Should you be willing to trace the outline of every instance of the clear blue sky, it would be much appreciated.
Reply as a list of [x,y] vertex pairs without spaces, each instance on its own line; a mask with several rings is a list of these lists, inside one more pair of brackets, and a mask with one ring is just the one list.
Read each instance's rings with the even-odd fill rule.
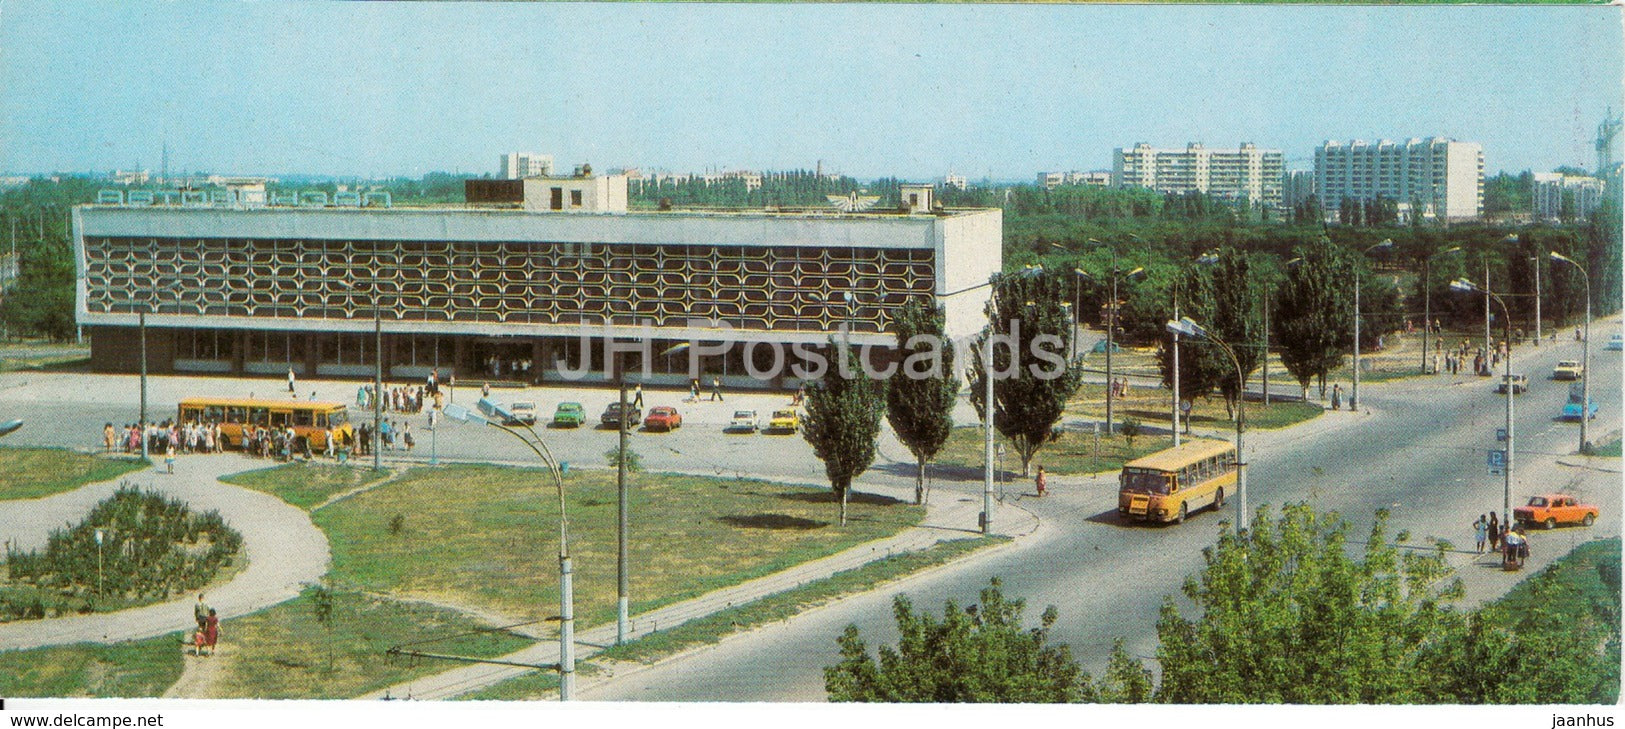
[[1303,166],[1322,140],[1446,135],[1484,144],[1488,171],[1593,164],[1592,138],[1607,106],[1619,109],[1622,92],[1621,7],[1328,7],[511,4],[140,2],[10,0],[0,7],[0,171],[29,172],[159,168],[162,140],[169,139],[171,169],[243,174],[418,175],[430,171],[494,172],[501,151],[551,152],[563,167],[588,160],[597,167],[787,169],[816,164],[859,177],[894,175],[924,180],[951,171],[978,178],[1025,179],[1040,170],[1109,168],[1112,148],[1134,144],[1231,146],[1244,141],[1284,150],[1291,166]]

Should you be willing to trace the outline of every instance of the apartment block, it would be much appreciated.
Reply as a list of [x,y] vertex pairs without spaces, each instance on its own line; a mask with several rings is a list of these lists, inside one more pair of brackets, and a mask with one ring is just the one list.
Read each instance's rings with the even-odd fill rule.
[[1114,152],[1111,184],[1120,187],[1143,187],[1167,194],[1183,194],[1199,192],[1230,200],[1243,200],[1276,208],[1282,207],[1282,184],[1285,157],[1280,150],[1260,149],[1250,142],[1233,149],[1209,149],[1198,143],[1190,143],[1184,148],[1156,148],[1140,142],[1130,149],[1119,148]]
[[1483,213],[1484,162],[1481,144],[1433,137],[1424,139],[1337,142],[1329,140],[1315,150],[1315,185],[1328,218],[1335,219],[1343,199],[1367,202],[1380,196],[1394,200],[1411,215],[1455,221],[1477,220]]

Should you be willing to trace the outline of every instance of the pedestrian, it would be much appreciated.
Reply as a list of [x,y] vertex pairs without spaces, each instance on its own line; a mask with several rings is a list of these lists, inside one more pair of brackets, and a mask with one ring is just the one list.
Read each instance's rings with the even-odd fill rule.
[[711,385],[711,401],[723,401],[722,391],[721,387],[720,378],[714,376]]
[[696,378],[697,379],[691,379],[691,387],[690,385],[691,394],[689,400],[691,402],[698,402],[700,395],[700,380]]
[[1501,532],[1497,514],[1492,510],[1489,514],[1489,520],[1487,528],[1487,539],[1491,549],[1498,549],[1500,542]]
[[204,655],[203,651],[206,647],[211,655],[215,652],[220,633],[218,616],[215,610],[210,608],[200,628],[194,635],[194,654],[200,656]]
[[205,594],[199,593],[197,597],[197,601],[194,607],[194,616],[198,630],[204,629],[211,608],[205,602]]
[[402,421],[402,437],[404,448],[407,452],[411,452],[415,445],[415,441],[412,434],[409,422]]
[[1431,361],[1430,373],[1437,374],[1440,372],[1439,367],[1440,360],[1438,352],[1436,351],[1432,354]]
[[482,398],[488,398],[490,394],[490,386],[489,382],[483,382],[481,390]]
[[1576,327],[1574,331],[1574,337],[1575,341],[1581,341],[1582,337],[1581,331],[1580,327]]
[[116,439],[115,430],[111,423],[107,422],[104,426],[103,434],[104,446],[105,451],[110,452],[114,451]]
[[1340,384],[1334,384],[1331,396],[1331,406],[1334,411],[1340,410],[1341,404],[1341,389]]
[[1488,523],[1485,515],[1481,514],[1477,521],[1474,522],[1472,526],[1474,530],[1476,543],[1476,551],[1480,554],[1484,554],[1486,548],[1488,529]]
[[1040,466],[1037,471],[1035,479],[1035,484],[1037,495],[1041,497],[1045,496],[1047,492],[1047,481],[1044,468]]
[[633,400],[632,404],[634,408],[641,410],[644,406],[643,391],[641,383],[639,383],[635,386]]
[[335,448],[337,437],[335,430],[330,426],[326,431],[326,438],[325,457],[329,458],[333,458],[335,454]]
[[296,395],[296,378],[294,369],[290,366],[287,373],[288,393]]
[[171,475],[174,474],[175,459],[176,455],[175,446],[172,441],[168,447],[166,452],[165,459],[166,472]]

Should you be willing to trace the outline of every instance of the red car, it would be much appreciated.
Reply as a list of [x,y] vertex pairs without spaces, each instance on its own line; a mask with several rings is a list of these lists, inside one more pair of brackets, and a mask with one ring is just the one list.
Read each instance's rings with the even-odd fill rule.
[[1531,497],[1527,505],[1515,508],[1513,513],[1515,521],[1528,527],[1540,525],[1547,529],[1553,529],[1558,523],[1579,523],[1589,528],[1599,516],[1599,510],[1597,506],[1581,503],[1573,496],[1561,494],[1542,494]]
[[645,429],[651,431],[670,431],[682,426],[682,418],[675,408],[667,406],[653,407],[644,421]]

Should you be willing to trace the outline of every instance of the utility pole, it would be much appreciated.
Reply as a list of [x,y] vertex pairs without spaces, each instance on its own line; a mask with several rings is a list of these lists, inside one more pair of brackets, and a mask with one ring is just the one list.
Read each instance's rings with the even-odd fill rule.
[[1272,287],[1266,286],[1265,297],[1262,305],[1263,311],[1263,346],[1261,358],[1262,380],[1262,403],[1267,408],[1270,403],[1270,393],[1268,360],[1270,352],[1270,305],[1272,297]]
[[1483,262],[1484,272],[1484,314],[1485,328],[1483,366],[1485,371],[1478,374],[1488,374],[1491,370],[1492,347],[1491,324],[1492,315],[1490,305],[1490,296],[1488,292],[1490,288],[1489,270],[1488,259]]
[[1538,348],[1540,343],[1542,327],[1541,304],[1541,290],[1540,259],[1537,255],[1529,259],[1535,266],[1534,274],[1535,292],[1535,323],[1534,346]]
[[[1171,331],[1172,339],[1172,404],[1173,446],[1177,447],[1181,444],[1180,423],[1180,351],[1180,335],[1178,331]],[[1180,319],[1177,283],[1173,308],[1173,320],[1177,321]]]
[[626,481],[626,466],[628,433],[627,424],[628,403],[623,369],[619,351],[612,364],[617,368],[619,399],[619,448],[617,462],[618,523],[617,570],[618,596],[616,645],[624,643],[627,638],[629,619],[628,531],[628,491]]
[[1352,387],[1349,402],[1350,409],[1353,413],[1358,411],[1361,362],[1360,358],[1361,346],[1360,338],[1361,332],[1360,300],[1361,286],[1359,274],[1357,270],[1354,277],[1354,331],[1353,372]]
[[140,402],[139,425],[142,459],[149,460],[148,445],[148,439],[146,430],[147,418],[147,403],[148,361],[145,306],[143,304],[138,313],[141,363],[140,364]]

